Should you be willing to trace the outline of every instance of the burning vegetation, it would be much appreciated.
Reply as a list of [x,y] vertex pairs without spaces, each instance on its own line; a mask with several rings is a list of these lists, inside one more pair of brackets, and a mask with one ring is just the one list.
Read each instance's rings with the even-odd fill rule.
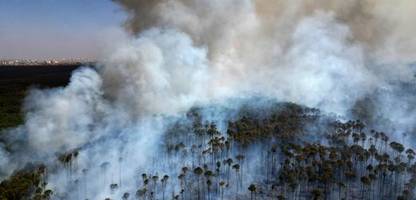
[[[132,191],[127,188],[121,179],[123,171],[123,158],[119,157],[119,169],[113,172],[110,167],[118,163],[104,162],[100,164],[102,175],[107,181],[109,190],[121,195],[117,198],[126,199],[273,199],[413,199],[416,179],[415,151],[397,142],[389,140],[388,134],[369,129],[360,120],[342,122],[323,115],[317,110],[290,103],[280,103],[261,109],[244,106],[237,111],[235,115],[221,125],[214,121],[205,120],[203,114],[204,108],[192,108],[183,119],[175,120],[168,128],[160,145],[161,153],[145,168],[136,172],[136,190]],[[3,199],[20,199],[24,198],[43,199],[66,198],[60,194],[54,195],[53,191],[47,188],[47,167],[40,166],[18,172],[0,184],[0,194]],[[57,167],[66,168],[69,185],[82,199],[88,192],[88,169],[82,169],[77,166],[78,149],[57,157]],[[310,129],[319,125],[320,129]]]
[[[163,200],[272,199],[415,199],[416,172],[414,142],[411,134],[416,128],[416,86],[414,58],[415,30],[411,25],[416,1],[402,1],[393,5],[390,0],[365,0],[335,1],[328,4],[327,0],[308,1],[268,0],[204,0],[114,0],[127,14],[125,29],[115,35],[94,67],[81,67],[73,72],[66,87],[47,89],[32,89],[25,98],[23,108],[24,118],[19,114],[16,106],[0,110],[14,114],[16,121],[0,116],[0,128],[21,125],[5,130],[0,139],[0,199],[124,199]],[[0,104],[15,102],[4,99]]]

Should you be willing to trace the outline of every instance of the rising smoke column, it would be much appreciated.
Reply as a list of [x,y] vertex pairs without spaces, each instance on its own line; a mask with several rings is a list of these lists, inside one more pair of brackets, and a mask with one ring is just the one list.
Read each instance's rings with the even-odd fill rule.
[[[265,90],[261,87],[248,88],[254,84],[256,85],[263,80],[275,91],[272,96],[324,109],[329,112],[342,113],[354,106],[355,101],[364,102],[367,98],[377,106],[375,113],[371,113],[371,121],[378,124],[386,124],[386,120],[396,124],[405,116],[413,116],[414,111],[412,97],[397,99],[393,96],[412,96],[413,92],[398,85],[414,85],[414,68],[411,64],[414,60],[416,49],[416,40],[413,36],[416,31],[416,27],[409,25],[415,16],[416,2],[409,0],[394,2],[387,0],[350,0],[346,1],[312,0],[293,1],[279,0],[211,1],[176,0],[142,1],[126,0],[115,0],[131,15],[125,25],[133,35],[149,27],[164,27],[176,29],[186,32],[198,46],[207,46],[209,59],[219,85],[228,85],[235,89],[246,83],[249,91]],[[324,20],[334,20],[328,27],[319,27],[319,22],[312,25],[317,29],[324,29],[326,35],[335,39],[324,44],[326,37],[315,30],[317,37],[311,40],[309,46],[304,46],[306,50],[318,47],[309,53],[323,54],[304,62],[308,51],[293,54],[299,43],[293,36],[301,24],[305,25],[304,20],[321,14],[329,16],[320,18]],[[332,57],[342,57],[347,62],[333,62],[332,67],[326,63]],[[400,102],[405,105],[401,107],[386,103],[386,98],[390,102]],[[400,131],[407,132],[412,131],[413,123],[408,123],[407,128]],[[337,95],[329,95],[324,91],[335,90]],[[257,74],[273,74],[270,79]],[[305,81],[302,75],[313,78]],[[345,30],[338,30],[338,26],[345,26]],[[336,46],[336,42],[343,40],[343,44]],[[276,81],[282,79],[290,80],[288,82]],[[288,85],[295,85],[286,89],[281,89]],[[390,125],[381,128],[393,129]],[[308,98],[302,102],[305,93]],[[307,63],[314,60],[318,60],[313,64]],[[343,77],[341,81],[336,80],[339,76]],[[295,73],[301,77],[290,76]],[[304,41],[312,38],[305,36]],[[313,70],[317,73],[307,73]]]
[[[25,105],[26,119],[24,125],[10,131],[8,141],[27,145],[24,149],[17,146],[12,154],[1,151],[1,163],[10,163],[1,169],[5,175],[29,162],[43,162],[51,166],[56,166],[56,155],[79,148],[77,167],[68,179],[68,169],[57,169],[50,174],[49,183],[59,197],[67,195],[71,199],[87,196],[94,199],[103,199],[109,196],[119,197],[121,191],[111,192],[107,186],[119,175],[111,173],[123,168],[121,177],[124,189],[134,191],[137,169],[142,169],[158,155],[157,147],[171,117],[182,116],[191,106],[201,106],[225,102],[229,99],[262,96],[281,101],[289,101],[321,109],[326,112],[346,116],[357,101],[365,97],[375,95],[375,101],[384,108],[376,113],[392,121],[413,112],[412,99],[404,99],[405,109],[397,109],[391,106],[397,99],[392,94],[408,94],[407,90],[392,83],[413,84],[413,71],[406,63],[413,55],[414,40],[410,33],[416,33],[407,23],[413,13],[407,11],[415,6],[410,0],[396,3],[392,9],[387,9],[391,4],[387,1],[307,1],[293,1],[209,0],[125,1],[117,1],[131,15],[126,24],[130,33],[104,55],[97,69],[80,69],[74,73],[68,87],[49,90],[35,90],[27,98]],[[88,194],[82,194],[71,183],[73,177],[85,177],[80,181],[89,186]],[[413,119],[405,122],[412,128]]]
[[416,15],[412,11],[416,8],[416,4],[410,0],[395,2],[387,0],[350,0],[346,1],[314,0],[289,1],[281,0],[207,1],[179,0],[114,0],[126,10],[130,17],[125,25],[134,34],[150,27],[159,26],[175,27],[185,31],[192,36],[194,40],[206,44],[213,43],[224,38],[226,32],[236,31],[232,28],[248,22],[242,20],[254,14],[259,23],[258,29],[248,31],[260,31],[265,36],[279,37],[282,43],[286,42],[291,33],[298,23],[306,17],[313,15],[317,11],[332,12],[339,23],[347,25],[351,30],[354,40],[358,41],[381,61],[394,61],[398,62],[413,61],[416,40],[411,36],[416,31],[414,26],[408,26]]

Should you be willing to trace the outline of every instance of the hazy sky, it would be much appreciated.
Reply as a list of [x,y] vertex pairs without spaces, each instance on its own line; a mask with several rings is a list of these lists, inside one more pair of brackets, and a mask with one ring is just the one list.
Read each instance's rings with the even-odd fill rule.
[[99,48],[100,39],[116,27],[119,27],[125,16],[119,7],[118,7],[109,0],[0,0],[0,59],[21,58],[34,58],[38,59],[51,58],[95,58]]

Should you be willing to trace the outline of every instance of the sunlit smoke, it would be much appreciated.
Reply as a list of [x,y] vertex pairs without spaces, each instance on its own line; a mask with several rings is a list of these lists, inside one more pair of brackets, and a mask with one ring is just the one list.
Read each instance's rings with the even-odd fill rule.
[[[368,122],[376,122],[381,118],[393,123],[402,122],[397,126],[385,125],[401,134],[414,129],[414,100],[408,96],[413,97],[414,71],[408,62],[413,58],[416,43],[414,27],[407,26],[413,14],[411,8],[415,8],[416,4],[410,1],[402,1],[393,5],[387,0],[377,1],[373,0],[329,1],[215,0],[197,1],[191,0],[144,1],[119,0],[120,5],[131,15],[126,25],[130,33],[115,41],[121,41],[105,51],[96,69],[82,68],[74,72],[68,87],[32,91],[25,101],[25,124],[8,132],[8,141],[16,142],[15,152],[10,153],[0,148],[0,168],[3,174],[8,175],[28,162],[41,162],[57,167],[57,155],[74,150],[79,150],[76,168],[68,178],[67,169],[55,169],[49,176],[50,187],[56,191],[56,197],[104,199],[109,196],[120,197],[123,191],[134,191],[139,169],[148,171],[150,163],[157,162],[158,149],[167,126],[175,119],[181,119],[190,108],[199,106],[239,104],[235,99],[241,98],[262,97],[278,101],[286,101],[318,108],[327,113],[349,118],[355,115],[350,111],[356,107],[358,102],[368,98],[375,102],[375,110]],[[88,185],[88,191],[83,191],[70,183],[76,180]],[[122,191],[111,191],[108,185],[116,181],[124,187]],[[162,165],[152,164],[153,170],[169,172],[175,170]],[[210,119],[225,123],[219,115],[211,115]],[[24,149],[16,148],[27,145]]]

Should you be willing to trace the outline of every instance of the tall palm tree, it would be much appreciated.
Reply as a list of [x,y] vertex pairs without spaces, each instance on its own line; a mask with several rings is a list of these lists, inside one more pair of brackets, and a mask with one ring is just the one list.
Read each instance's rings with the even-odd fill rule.
[[164,200],[165,196],[165,193],[167,182],[169,178],[169,177],[168,175],[164,175],[162,179],[161,178],[162,188],[162,200]]
[[231,165],[232,165],[233,161],[231,158],[229,158],[223,161],[225,165],[226,164],[228,166],[227,171],[227,182],[229,182]]
[[226,185],[224,181],[220,181],[219,184],[220,188],[221,192],[220,190],[221,196],[221,200],[223,200],[224,194],[225,185]]
[[415,153],[413,150],[413,149],[410,148],[406,150],[406,152],[408,160],[408,164],[410,164],[414,159],[416,154]]
[[121,157],[120,156],[118,160],[119,164],[119,186],[121,187],[122,182],[121,184],[122,179],[121,181],[122,177],[122,164],[123,158]]
[[[240,182],[240,186],[241,188],[243,183],[243,179],[244,171],[243,173],[244,166],[244,162],[245,156],[241,154],[240,154],[236,156],[236,158],[238,161],[240,165],[241,169],[240,172],[241,170],[240,175],[241,175],[240,178],[241,178]],[[273,165],[273,162],[272,163]]]
[[235,183],[236,189],[236,196],[238,193],[238,191],[240,183],[239,184],[240,180],[239,182],[240,177],[239,179],[240,166],[239,164],[235,164],[231,167],[235,170],[236,176],[236,185]]
[[194,169],[194,173],[197,177],[198,186],[197,193],[198,200],[200,200],[200,180],[199,180],[201,175],[202,175],[204,171],[203,170],[201,167],[198,167]]
[[366,188],[369,187],[370,187],[371,183],[371,179],[367,176],[362,176],[360,180],[362,184],[362,199],[367,199],[367,198],[363,196],[366,194],[367,194]]
[[220,174],[221,170],[221,163],[222,162],[218,161],[216,163],[216,173],[219,174]]
[[154,175],[153,177],[152,175],[153,185],[153,190],[152,193],[153,191],[156,197],[157,195],[157,183],[159,179],[160,178],[156,175]]
[[250,192],[250,199],[253,200],[254,199],[255,200],[256,198],[256,191],[257,189],[255,185],[254,184],[250,184],[248,188],[248,189]]
[[207,190],[208,200],[212,199],[211,198],[211,191],[212,181],[209,179],[207,179],[206,182],[207,186]]
[[108,180],[107,173],[108,169],[110,165],[110,164],[109,162],[105,162],[100,165],[101,171],[103,175],[104,180],[104,184],[107,184],[107,178]]
[[186,199],[184,197],[185,194],[184,193],[186,185],[185,178],[185,174],[181,173],[178,177],[179,181],[180,179],[181,193],[182,199]]

